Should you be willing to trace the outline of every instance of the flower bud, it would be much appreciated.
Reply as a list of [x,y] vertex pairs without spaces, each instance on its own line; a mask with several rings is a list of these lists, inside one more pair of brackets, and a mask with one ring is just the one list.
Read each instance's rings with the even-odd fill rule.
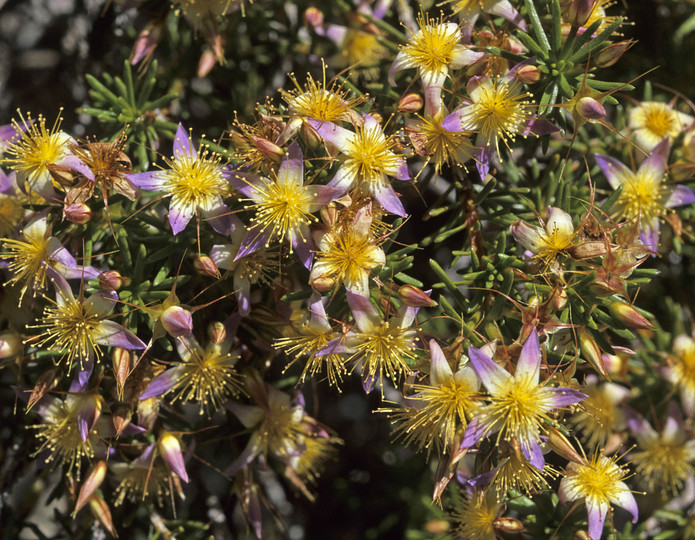
[[265,157],[274,162],[279,163],[285,155],[284,149],[267,139],[260,137],[255,137],[251,137],[253,143]]
[[319,147],[323,143],[323,139],[313,127],[306,121],[301,124],[300,130],[300,135],[302,139],[307,145],[310,148],[314,149]]
[[399,297],[407,306],[414,307],[432,307],[436,305],[436,302],[430,298],[428,294],[417,287],[407,284],[406,284],[399,287],[398,292]]
[[123,397],[124,387],[126,381],[130,373],[131,367],[131,353],[127,350],[116,346],[114,349],[112,358],[113,372],[115,376],[117,385],[117,391],[119,399]]
[[114,270],[110,270],[101,273],[98,277],[98,281],[101,288],[110,291],[116,291],[120,289],[124,284],[124,278],[118,271]]
[[220,321],[217,321],[210,323],[207,329],[209,340],[214,344],[219,344],[225,341],[227,336],[226,329],[225,325]]
[[186,471],[180,443],[177,437],[171,433],[165,432],[160,437],[158,443],[158,448],[162,457],[173,472],[182,480],[188,484],[188,476]]
[[158,21],[153,23],[149,23],[141,32],[138,36],[132,50],[130,57],[130,64],[134,65],[138,63],[144,58],[150,56],[154,51],[162,36],[163,25]]
[[318,276],[310,280],[310,285],[319,292],[323,293],[331,290],[335,285],[337,279],[327,276]]
[[617,63],[626,51],[634,45],[635,41],[631,40],[624,41],[613,43],[609,45],[597,53],[595,60],[596,66],[602,68],[609,67]]
[[594,98],[587,96],[579,99],[575,108],[578,115],[583,119],[589,122],[593,122],[602,118],[605,117],[606,113],[605,108]]
[[516,534],[521,533],[525,531],[523,524],[518,519],[510,517],[502,517],[496,519],[493,523],[493,527],[506,533],[512,534]]
[[640,329],[651,329],[653,326],[635,307],[627,303],[619,301],[614,301],[609,306],[609,310],[613,318],[620,323],[629,328]]
[[64,217],[75,224],[83,225],[89,222],[92,217],[92,211],[85,203],[72,203],[64,209]]
[[6,358],[20,354],[23,349],[22,341],[18,334],[12,331],[5,331],[0,334],[0,358]]
[[113,422],[116,432],[116,437],[119,437],[128,426],[130,425],[132,417],[133,411],[131,407],[125,404],[118,404],[114,409],[112,414]]
[[205,275],[213,277],[219,277],[220,273],[218,268],[215,262],[208,256],[204,255],[194,257],[194,270],[201,275]]
[[592,540],[592,538],[588,532],[584,530],[579,530],[575,532],[573,536],[573,540]]
[[324,16],[322,11],[315,7],[308,7],[304,13],[304,21],[307,25],[315,28],[322,25],[324,21]]
[[413,113],[419,111],[423,107],[424,103],[424,99],[419,94],[413,93],[409,93],[399,100],[398,110],[401,112],[406,112]]
[[190,311],[185,309],[180,306],[170,306],[163,311],[160,318],[163,328],[173,337],[180,337],[189,335],[192,331],[193,328],[192,315]]
[[53,389],[61,378],[62,370],[56,367],[47,370],[40,375],[29,398],[27,406],[27,411],[31,409],[47,392]]
[[557,453],[561,456],[573,462],[581,464],[587,463],[585,459],[574,447],[562,432],[556,428],[549,428],[547,434],[548,436],[547,443],[553,451]]
[[571,0],[571,1],[567,10],[567,21],[575,27],[580,27],[585,25],[593,11],[596,0]]
[[323,222],[330,227],[333,227],[337,222],[339,213],[335,203],[331,202],[320,210],[320,215]]
[[77,410],[76,419],[78,431],[83,442],[86,442],[90,433],[100,416],[102,407],[102,399],[100,395],[95,393],[78,394],[76,406]]
[[201,55],[199,60],[196,75],[201,78],[206,76],[210,73],[216,64],[218,59],[214,51],[210,49],[205,49]]
[[589,332],[583,328],[579,330],[579,341],[580,349],[585,360],[599,373],[604,377],[609,378],[607,373],[603,364],[602,351],[594,339]]
[[86,505],[89,499],[101,485],[105,477],[107,466],[106,461],[100,460],[94,465],[85,479],[80,489],[75,509],[73,513],[73,517]]
[[101,495],[95,493],[89,499],[90,510],[97,521],[115,538],[118,536],[114,526],[111,514],[107,503],[106,503]]
[[518,69],[515,73],[516,78],[521,82],[527,84],[533,84],[539,81],[541,77],[541,73],[538,67],[533,65],[524,65]]

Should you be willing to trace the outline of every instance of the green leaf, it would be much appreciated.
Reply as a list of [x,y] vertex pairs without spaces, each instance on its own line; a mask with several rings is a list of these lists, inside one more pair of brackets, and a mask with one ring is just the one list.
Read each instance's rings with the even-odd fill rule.
[[546,57],[550,49],[550,44],[544,30],[533,0],[524,0],[524,4],[526,7],[528,16],[530,20],[530,25],[536,37],[539,46]]

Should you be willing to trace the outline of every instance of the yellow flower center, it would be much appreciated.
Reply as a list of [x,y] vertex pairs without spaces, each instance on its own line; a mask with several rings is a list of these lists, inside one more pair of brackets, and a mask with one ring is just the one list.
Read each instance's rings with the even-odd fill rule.
[[650,491],[659,490],[666,494],[675,494],[679,492],[685,480],[691,477],[695,469],[689,461],[693,459],[686,450],[683,440],[677,440],[667,441],[662,438],[655,438],[642,449],[631,454],[631,461],[636,464],[636,474],[642,477],[644,483]]
[[28,288],[32,288],[34,292],[45,288],[46,274],[46,268],[49,263],[48,258],[48,243],[45,237],[26,237],[28,242],[5,238],[1,239],[4,250],[0,253],[0,258],[9,260],[9,268],[13,274],[8,283],[24,283],[21,291],[20,302]]
[[170,162],[171,169],[165,170],[158,173],[165,178],[164,191],[172,196],[172,206],[187,207],[192,210],[209,210],[220,197],[226,196],[229,192],[229,185],[222,173],[222,169],[219,164],[220,156],[213,155],[211,160],[206,157],[207,152],[203,151],[197,156],[180,156]]
[[348,156],[344,165],[348,170],[350,176],[368,185],[370,189],[381,185],[384,181],[384,176],[392,173],[400,165],[400,158],[391,151],[391,140],[382,133],[379,128],[370,129],[358,128],[354,136],[346,146],[344,153]]
[[652,103],[644,106],[644,128],[652,133],[655,138],[661,140],[669,136],[673,137],[677,135],[679,131],[679,124],[676,112],[668,108],[665,104],[659,103]]
[[375,240],[368,235],[362,236],[355,234],[352,230],[348,229],[335,234],[329,233],[327,249],[319,253],[318,260],[326,264],[327,269],[322,277],[328,277],[348,283],[356,283],[360,281],[361,277],[380,264],[375,261],[375,251],[379,250]]
[[608,504],[611,500],[615,500],[625,488],[619,484],[626,476],[626,471],[617,464],[614,458],[597,455],[586,465],[578,465],[572,476],[568,477],[573,490],[581,497],[585,497],[594,503],[601,503]]
[[446,73],[447,66],[451,63],[455,47],[459,44],[461,37],[458,28],[445,24],[442,15],[439,21],[435,19],[430,19],[428,15],[420,15],[418,22],[421,30],[413,35],[410,42],[401,49],[421,71],[430,74]]
[[463,132],[452,132],[442,127],[442,123],[444,116],[440,111],[436,116],[430,119],[422,118],[415,130],[424,136],[424,150],[427,155],[432,157],[435,165],[435,169],[438,173],[443,164],[452,162],[460,166],[472,157],[473,151],[473,147],[469,142],[469,133]]
[[508,139],[513,141],[518,133],[522,132],[531,115],[527,107],[531,103],[526,99],[530,94],[518,92],[520,86],[515,82],[511,83],[497,79],[493,82],[484,82],[478,89],[476,101],[465,110],[464,121],[474,130],[480,133],[486,145],[490,145],[493,141],[497,144],[499,138],[506,144]]
[[626,219],[635,219],[639,216],[643,222],[650,223],[656,218],[666,214],[667,210],[665,205],[669,197],[670,190],[662,181],[662,177],[655,174],[649,169],[643,169],[636,172],[628,171],[621,180],[622,191],[616,205],[616,215]]

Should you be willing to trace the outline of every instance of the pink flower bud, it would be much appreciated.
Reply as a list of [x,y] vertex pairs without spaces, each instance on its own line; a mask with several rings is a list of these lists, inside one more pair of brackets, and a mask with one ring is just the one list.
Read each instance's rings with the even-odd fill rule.
[[165,330],[173,337],[188,336],[192,331],[193,327],[192,316],[191,312],[179,306],[170,306],[163,311],[160,320]]
[[493,525],[494,528],[501,531],[512,534],[516,534],[526,531],[521,521],[515,518],[509,517],[501,517],[494,520]]
[[225,325],[219,321],[215,321],[210,324],[207,329],[209,340],[214,344],[219,344],[225,341],[227,336],[226,329]]
[[582,464],[586,463],[585,459],[574,447],[571,443],[561,431],[555,428],[549,428],[547,435],[548,436],[547,442],[551,449],[563,457],[571,461]]
[[90,510],[95,518],[114,538],[118,537],[117,532],[114,526],[111,514],[107,503],[106,503],[101,495],[94,493],[89,499]]
[[201,78],[207,76],[217,63],[218,60],[214,52],[210,48],[203,51],[200,57],[197,69],[197,76]]
[[319,26],[323,25],[324,20],[324,16],[322,11],[315,7],[310,7],[305,10],[304,16],[304,20],[307,25],[315,28]]
[[98,277],[99,284],[101,288],[107,290],[112,291],[116,291],[120,289],[124,284],[124,278],[118,271],[114,270],[110,270],[101,273]]
[[414,307],[432,307],[436,305],[435,301],[431,299],[429,295],[417,287],[407,284],[406,284],[399,287],[398,294],[400,298],[407,306]]
[[129,376],[131,367],[131,353],[127,350],[119,347],[115,347],[113,353],[112,360],[113,370],[116,380],[119,398],[122,398],[124,390],[124,386],[128,376]]
[[88,223],[92,217],[92,211],[86,204],[80,203],[74,203],[64,208],[64,217],[75,224],[82,225]]
[[199,274],[214,277],[219,277],[220,273],[218,268],[216,264],[210,257],[205,255],[196,256],[194,260],[194,268]]
[[598,373],[607,378],[609,378],[604,365],[603,366],[602,351],[594,339],[589,332],[582,328],[579,331],[579,342],[581,353],[584,358]]
[[159,22],[155,22],[147,25],[137,38],[131,54],[130,60],[131,66],[139,63],[143,58],[151,56],[162,37],[162,24]]
[[107,468],[106,462],[100,459],[92,468],[81,486],[73,516],[75,516],[87,503],[90,498],[100,486],[104,480]]
[[610,303],[609,310],[614,319],[628,328],[643,329],[650,329],[654,326],[634,307],[627,303],[618,301]]
[[10,331],[5,331],[0,334],[0,358],[8,358],[20,354],[23,349],[22,340],[17,333]]
[[323,141],[322,137],[318,133],[309,123],[305,121],[302,124],[300,128],[300,135],[302,139],[307,145],[311,149],[319,148]]
[[398,111],[413,113],[419,111],[423,107],[424,103],[424,99],[419,95],[415,93],[409,93],[399,100]]
[[116,430],[116,437],[119,437],[126,428],[130,425],[132,417],[133,411],[128,405],[122,404],[118,404],[113,410],[112,417],[114,426]]
[[567,19],[569,23],[576,27],[584,26],[593,12],[596,0],[571,0],[567,12]]
[[606,116],[605,108],[596,99],[587,96],[582,98],[578,101],[575,109],[578,115],[586,121],[593,122]]
[[617,63],[626,51],[634,45],[635,41],[631,40],[627,40],[625,41],[617,42],[610,45],[598,52],[595,59],[595,63],[597,67],[609,67]]
[[162,457],[173,472],[182,480],[188,484],[188,476],[186,471],[180,443],[177,437],[169,432],[165,432],[160,437],[158,443],[158,448]]
[[251,137],[254,144],[264,156],[272,161],[279,163],[285,155],[285,150],[267,139],[260,137]]
[[515,73],[516,78],[521,82],[527,84],[533,84],[539,81],[541,77],[541,72],[537,66],[529,65],[524,65],[518,69]]

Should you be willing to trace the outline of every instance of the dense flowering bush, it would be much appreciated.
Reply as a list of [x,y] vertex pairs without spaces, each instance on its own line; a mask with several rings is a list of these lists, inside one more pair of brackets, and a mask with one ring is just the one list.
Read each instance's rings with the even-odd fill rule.
[[[225,0],[119,1],[69,20],[108,21],[120,41],[103,60],[93,62],[74,88],[88,89],[76,111],[19,109],[0,128],[0,263],[3,278],[0,325],[2,537],[47,537],[316,538],[691,538],[695,536],[695,344],[691,296],[695,167],[695,97],[650,81],[649,63],[630,62],[634,21],[612,0],[450,0],[440,4],[382,0],[316,4]],[[693,26],[693,17],[667,37],[683,44]],[[689,6],[675,0],[660,7],[687,14]]]

